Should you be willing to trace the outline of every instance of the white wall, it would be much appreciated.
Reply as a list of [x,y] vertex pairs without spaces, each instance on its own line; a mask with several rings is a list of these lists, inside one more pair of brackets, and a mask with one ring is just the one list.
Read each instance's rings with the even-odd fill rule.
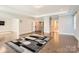
[[[74,31],[74,17],[71,15],[61,15],[63,16],[59,16],[58,20],[59,24],[59,33],[62,34],[73,35]],[[44,32],[49,33],[50,33],[50,18],[49,17],[51,16],[45,16],[47,17],[42,17],[42,18],[44,21]]]
[[[0,16],[0,21],[5,21],[5,25],[4,26],[0,26],[0,32],[3,32],[10,31],[18,33],[18,34],[16,34],[17,39],[19,36],[17,35],[20,34],[18,35],[27,33],[32,32],[32,23],[33,19],[30,17],[25,16],[27,17],[23,16],[25,17],[20,16],[22,17],[14,18],[16,17],[12,18],[5,17],[1,18]],[[20,20],[21,20],[21,21],[20,22]]]
[[50,19],[47,15],[46,17],[42,17],[42,19],[44,22],[44,32],[46,33],[50,33]]
[[19,27],[20,31],[19,35],[20,33],[20,35],[23,34],[27,33],[32,32],[32,28],[34,27],[32,27],[33,19],[29,17],[23,17],[25,18],[20,18],[20,25]]
[[11,25],[10,23],[11,27],[11,31],[14,32],[16,40],[17,39],[19,38],[19,19],[15,18],[11,20]]
[[[63,16],[59,17],[59,32],[62,33],[72,34],[74,31],[74,26],[73,22],[74,24],[73,20],[73,16],[68,16],[70,15],[66,16]],[[19,19],[21,20],[19,26],[19,34],[23,34],[28,33],[33,31],[33,23],[32,23],[34,19],[33,19],[30,17],[20,17]],[[11,26],[12,22],[11,20],[14,18],[10,19],[12,18],[9,19],[4,17],[5,18],[1,18],[0,16],[0,20],[4,20],[5,22],[5,26],[0,26],[0,32],[7,31],[12,31],[11,27],[13,26]],[[50,22],[49,17],[45,16],[47,17],[42,17],[42,20],[44,20],[44,32],[49,33],[50,31],[50,24],[49,26]],[[78,32],[78,31],[79,30],[75,31]],[[77,19],[77,21],[78,21],[78,20]],[[15,22],[14,23],[15,25]],[[17,27],[17,26],[16,25],[16,27]],[[77,33],[77,35],[78,35],[78,34]]]
[[66,16],[62,15],[64,16],[59,16],[59,33],[62,34],[73,35],[74,29],[74,17],[71,15],[64,15]]
[[10,27],[11,23],[11,20],[10,19],[0,18],[0,21],[5,21],[5,25],[0,25],[0,32],[11,31],[11,27],[10,29],[11,25]]
[[[8,40],[13,38],[13,39],[18,39],[19,38],[19,20],[15,18],[13,19],[13,18],[1,18],[0,21],[4,21],[5,22],[5,25],[2,26],[2,25],[0,25],[0,35],[2,32],[3,34],[8,34],[9,36],[6,35],[6,37],[10,37],[9,39],[6,40]],[[12,37],[10,37],[10,35],[12,35]],[[10,35],[8,33],[10,33]]]

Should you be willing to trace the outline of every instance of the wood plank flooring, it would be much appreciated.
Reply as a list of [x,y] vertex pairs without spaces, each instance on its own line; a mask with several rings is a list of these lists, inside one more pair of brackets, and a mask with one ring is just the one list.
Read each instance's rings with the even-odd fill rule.
[[[72,36],[68,35],[60,35],[59,38],[60,42],[59,40],[59,45],[57,49],[53,49],[55,48],[55,44],[54,46],[52,41],[51,39],[48,43],[47,43],[43,49],[41,49],[40,53],[74,53],[78,52],[77,45],[78,42],[76,38]],[[56,44],[57,44],[57,43],[56,42]]]
[[[75,37],[71,35],[59,35],[59,42],[58,41],[59,45],[57,49],[55,49],[55,47],[57,43],[55,43],[53,42],[53,39],[50,39],[49,42],[40,50],[39,53],[74,53],[74,52],[78,52],[78,49],[77,49],[77,43],[78,43],[77,39]],[[23,35],[22,37],[27,35]],[[53,44],[54,43],[54,44]]]
[[[76,53],[76,52],[79,52],[79,49],[77,47],[78,42],[76,38],[70,35],[61,35],[59,36],[59,45],[57,49],[54,49],[55,48],[55,44],[53,44],[53,40],[51,39],[49,40],[49,42],[47,42],[47,44],[39,51],[39,53]],[[7,53],[13,53],[13,50],[12,49],[9,49],[7,48]],[[20,37],[23,37],[28,35],[24,35]],[[14,51],[15,54],[16,52]],[[7,46],[6,46],[7,47]],[[6,53],[6,52],[5,53]]]

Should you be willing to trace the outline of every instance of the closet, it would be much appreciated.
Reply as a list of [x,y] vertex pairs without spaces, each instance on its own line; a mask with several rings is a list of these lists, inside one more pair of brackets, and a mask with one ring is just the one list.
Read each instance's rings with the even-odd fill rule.
[[34,20],[34,26],[33,24],[34,30],[34,31],[36,34],[40,34],[43,35],[44,33],[44,22],[40,20]]

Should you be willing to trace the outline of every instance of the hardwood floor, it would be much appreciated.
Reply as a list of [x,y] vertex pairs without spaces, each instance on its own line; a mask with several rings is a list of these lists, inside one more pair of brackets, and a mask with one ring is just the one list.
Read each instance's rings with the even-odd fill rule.
[[77,46],[77,42],[78,43],[76,38],[72,36],[68,35],[60,35],[59,38],[59,45],[57,49],[53,49],[55,48],[55,44],[54,46],[52,40],[51,40],[47,43],[43,49],[42,48],[40,52],[43,53],[74,53],[78,52]]
[[[39,51],[39,53],[75,53],[78,52],[79,49],[77,49],[77,43],[78,43],[77,39],[74,36],[71,36],[71,35],[59,35],[59,42],[58,43],[59,43],[59,46],[56,48],[56,45],[57,43],[53,42],[53,39],[50,39],[49,42],[47,42],[47,44]],[[23,35],[22,37],[27,35]],[[56,48],[56,49],[55,48]]]
[[[79,52],[79,48],[78,50],[77,45],[78,42],[76,38],[70,35],[59,35],[59,45],[56,50],[55,47],[57,43],[54,43],[53,45],[53,39],[50,39],[47,43],[39,52],[40,53],[75,53]],[[7,52],[4,53],[16,53],[14,50],[9,47],[5,46],[7,48]],[[24,37],[28,35],[26,34],[27,35],[23,35],[20,37]]]

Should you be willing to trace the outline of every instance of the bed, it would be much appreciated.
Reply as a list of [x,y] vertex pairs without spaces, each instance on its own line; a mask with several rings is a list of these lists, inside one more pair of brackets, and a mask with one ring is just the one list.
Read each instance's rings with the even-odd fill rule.
[[46,36],[44,36],[36,34],[33,34],[25,37],[19,38],[22,40],[19,40],[19,39],[15,41],[11,41],[7,42],[7,45],[13,49],[17,52],[22,53],[35,53],[40,51],[40,48],[41,50],[48,41],[50,39]]

